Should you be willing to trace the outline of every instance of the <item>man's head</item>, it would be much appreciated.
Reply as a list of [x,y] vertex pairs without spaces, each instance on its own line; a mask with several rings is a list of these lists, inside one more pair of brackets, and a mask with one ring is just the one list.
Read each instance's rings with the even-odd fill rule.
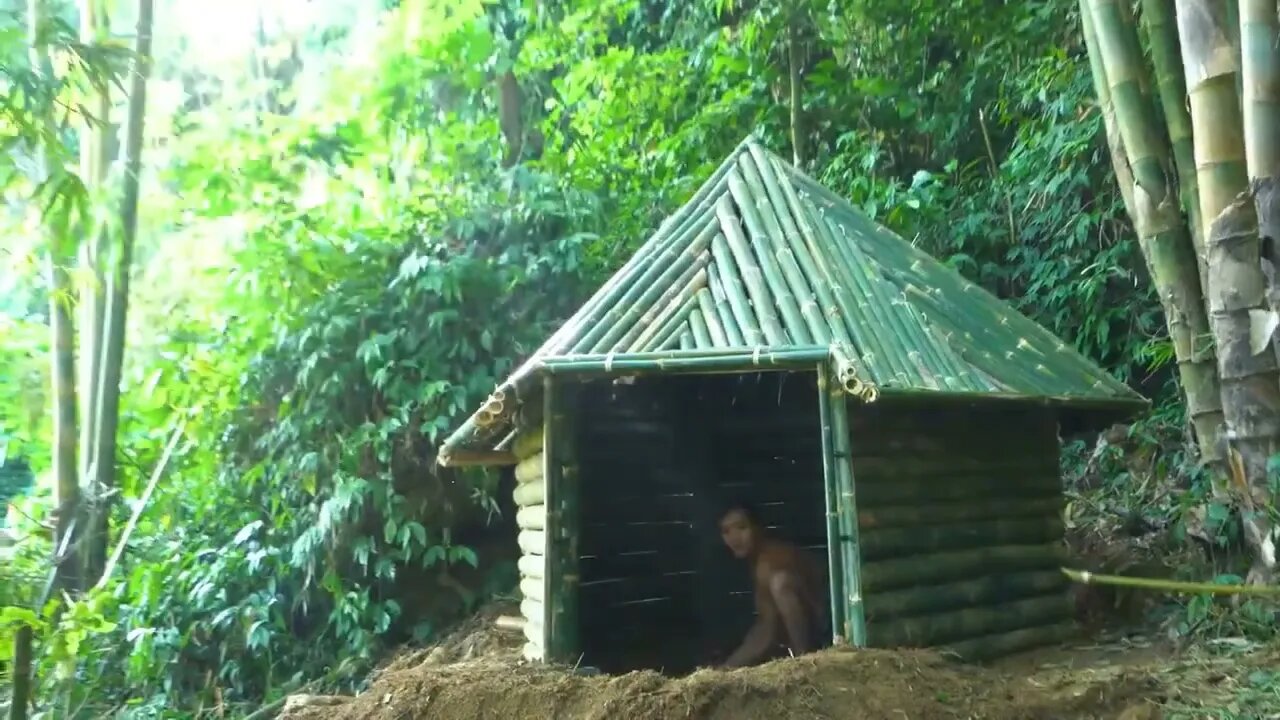
[[723,541],[737,559],[751,557],[757,549],[762,536],[763,527],[752,507],[745,503],[736,503],[729,506],[721,515],[719,525]]

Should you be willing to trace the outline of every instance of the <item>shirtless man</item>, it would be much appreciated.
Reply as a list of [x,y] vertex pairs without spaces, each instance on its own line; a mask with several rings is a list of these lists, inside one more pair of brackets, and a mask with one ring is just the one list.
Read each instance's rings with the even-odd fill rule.
[[746,560],[752,572],[757,618],[741,644],[724,663],[724,667],[741,667],[762,661],[780,645],[786,645],[795,656],[817,649],[824,627],[825,594],[821,571],[816,561],[796,546],[767,536],[764,528],[751,508],[736,503],[721,516],[720,529],[723,540],[735,557]]

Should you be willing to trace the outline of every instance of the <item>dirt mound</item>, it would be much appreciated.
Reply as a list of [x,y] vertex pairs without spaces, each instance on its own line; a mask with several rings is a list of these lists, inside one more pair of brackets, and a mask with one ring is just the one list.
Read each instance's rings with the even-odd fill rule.
[[830,650],[817,654],[735,671],[703,670],[676,680],[648,671],[616,676],[583,677],[562,669],[520,663],[504,658],[489,658],[448,665],[425,664],[389,666],[365,693],[331,706],[298,708],[284,715],[290,720],[350,719],[355,720],[470,720],[528,718],[562,718],[572,720],[637,719],[743,720],[788,718],[873,719],[983,718],[989,720],[1075,719],[1112,717],[1137,694],[1138,682],[1118,673],[1081,680],[1067,676],[1028,678],[953,662],[927,651]]
[[524,639],[520,631],[505,630],[497,627],[497,619],[502,616],[519,616],[519,603],[498,601],[486,605],[465,621],[456,626],[444,638],[429,647],[404,651],[370,677],[375,684],[382,675],[399,673],[418,668],[466,662],[479,659],[504,660],[514,661],[519,658]]

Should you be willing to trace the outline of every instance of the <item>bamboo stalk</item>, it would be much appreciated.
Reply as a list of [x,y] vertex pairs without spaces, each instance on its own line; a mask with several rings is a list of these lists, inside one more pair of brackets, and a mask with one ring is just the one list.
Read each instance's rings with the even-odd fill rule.
[[519,589],[523,597],[525,597],[540,601],[545,601],[545,589],[541,577],[523,577],[519,583]]
[[828,230],[837,241],[834,246],[838,256],[843,258],[860,292],[869,299],[874,314],[878,310],[878,321],[884,323],[882,335],[887,342],[886,347],[899,354],[902,366],[906,369],[911,380],[935,389],[941,386],[935,376],[945,376],[946,372],[930,363],[928,349],[930,345],[918,318],[910,312],[905,297],[898,299],[890,297],[885,281],[873,270],[873,261],[859,246],[858,238],[849,234],[844,226],[828,220]]
[[527,620],[522,616],[498,616],[494,622],[494,627],[500,630],[522,632]]
[[694,300],[697,305],[689,315],[689,323],[692,341],[690,349],[709,349],[717,346],[712,336],[705,311],[702,307],[700,298],[707,297],[707,287],[699,288]]
[[1030,596],[1042,595],[1065,588],[1067,580],[1060,571],[1051,569],[1026,572],[994,574],[957,582],[906,588],[887,592],[869,594],[866,600],[867,614],[874,628],[881,622],[897,618],[917,616],[977,606],[989,605],[999,601],[1015,600]]
[[741,279],[743,274],[737,267],[727,241],[723,235],[719,235],[712,241],[713,266],[719,279],[719,286],[724,293],[734,320],[741,331],[746,345],[757,346],[765,344],[766,340],[751,302],[747,297],[746,290]]
[[1179,195],[1182,207],[1188,214],[1190,235],[1197,259],[1201,284],[1205,283],[1206,259],[1202,220],[1199,205],[1192,125],[1187,105],[1187,93],[1181,64],[1180,47],[1173,0],[1142,0],[1142,21],[1147,30],[1149,48],[1161,105],[1178,179]]
[[626,345],[620,344],[628,339],[626,335],[614,351],[624,350],[629,353],[646,351],[646,346],[662,333],[672,331],[673,325],[678,326],[686,321],[689,314],[696,305],[696,292],[706,286],[707,275],[704,262],[682,288],[677,289],[641,331]]
[[925,647],[965,640],[995,633],[1005,632],[1059,622],[1071,616],[1070,599],[1066,593],[1055,593],[996,605],[975,607],[907,619],[879,622],[874,627],[875,644],[882,647],[907,646]]
[[867,592],[883,592],[910,586],[941,583],[966,579],[985,574],[1004,573],[1059,567],[1065,551],[1058,545],[1012,545],[990,547],[863,563],[862,579]]
[[973,503],[965,502],[941,504],[922,504],[914,503],[895,506],[880,506],[873,509],[863,509],[859,514],[859,525],[866,531],[883,528],[915,527],[957,522],[972,522],[1000,518],[1046,517],[1061,512],[1063,503],[1059,496],[1027,500],[1008,500],[1000,499]]
[[530,506],[520,507],[517,511],[515,519],[517,527],[521,529],[532,530],[545,530],[546,526],[546,506],[540,505],[532,505]]
[[724,332],[728,347],[743,347],[747,346],[743,333],[736,321],[733,310],[730,306],[728,297],[721,285],[719,280],[720,266],[718,262],[714,260],[715,249],[713,244],[713,260],[712,271],[709,275],[709,291],[715,306],[715,313],[720,326]]
[[1045,473],[1019,478],[980,476],[954,476],[945,482],[885,483],[871,483],[860,486],[863,504],[870,507],[905,504],[912,501],[923,502],[939,502],[969,498],[1014,498],[1035,499],[1052,497],[1061,492],[1058,476]]
[[[1118,131],[1139,182],[1147,182],[1148,186],[1135,186],[1133,216],[1143,252],[1162,303],[1188,405],[1188,413],[1194,425],[1202,458],[1212,467],[1222,468],[1218,442],[1223,420],[1220,394],[1201,282],[1205,266],[1203,245],[1197,247],[1188,235],[1163,169],[1174,164],[1195,166],[1192,157],[1181,158],[1165,144],[1151,99],[1145,94],[1146,79],[1136,31],[1126,3],[1113,0],[1093,0],[1082,16],[1086,43],[1097,52],[1107,93],[1099,88],[1099,98],[1116,106]],[[1170,51],[1168,17],[1166,2],[1146,0],[1147,6],[1159,6],[1147,20],[1153,34],[1153,55],[1158,67],[1170,60],[1162,54]],[[1164,99],[1167,124],[1184,144],[1191,143],[1190,127],[1181,95]],[[1162,79],[1162,86],[1170,92],[1180,92],[1182,85],[1180,71]],[[1178,51],[1176,33],[1171,50]]]
[[[708,335],[704,338],[699,338],[699,348],[708,347],[727,347],[731,345],[730,341],[719,316],[719,312],[716,308],[716,301],[712,295],[712,291],[705,287],[698,291],[698,306],[701,326]],[[708,282],[714,281],[714,274],[709,274]],[[694,327],[694,337],[698,336],[698,328]]]
[[[756,191],[768,198],[767,212],[764,219],[777,239],[777,257],[796,296],[806,298],[801,310],[815,339],[821,342],[840,342],[852,348],[852,340],[837,317],[839,311],[814,262],[804,245],[804,240],[792,214],[789,202],[773,164],[773,159],[756,144],[748,146],[748,154],[744,159],[748,182],[758,182],[763,190]],[[747,163],[748,156],[752,162]]]
[[[786,345],[788,341],[777,316],[778,308],[765,283],[763,272],[752,255],[751,249],[735,216],[733,200],[725,195],[717,206],[717,216],[720,220],[721,230],[749,299],[757,317],[766,342],[771,345],[778,346]],[[737,173],[731,173],[732,178]]]
[[884,388],[896,384],[910,386],[911,373],[891,341],[882,308],[867,294],[856,276],[857,272],[851,261],[842,251],[839,238],[834,235],[825,217],[816,210],[809,218],[821,241],[817,248],[838,280],[837,296],[847,293],[853,311],[846,316],[861,329],[860,335],[871,344],[862,346],[862,356],[874,355],[889,374],[882,377],[873,377],[873,381]]
[[[694,337],[691,331],[682,331],[674,334],[676,339],[674,345],[678,348],[683,350],[694,349],[695,345]],[[660,344],[661,347],[667,347],[673,343],[669,340]]]
[[[762,206],[768,202],[762,191],[759,195],[754,188],[749,187],[742,173],[744,164],[750,157],[744,154],[740,160],[739,166],[729,177],[729,190],[745,229],[744,239],[754,261],[761,270],[764,286],[767,290],[777,311],[781,314],[783,334],[791,341],[798,344],[809,344],[815,341],[809,331],[800,309],[800,299],[786,282],[776,264],[777,236],[769,233],[761,220]],[[725,234],[731,237],[737,229],[736,227]]]
[[525,507],[544,504],[544,482],[541,479],[517,485],[513,493],[513,499],[516,505],[520,507]]
[[513,453],[503,451],[455,450],[449,457],[449,467],[479,467],[502,466],[512,466],[517,464],[517,460]]
[[698,270],[709,262],[710,257],[706,250],[716,230],[714,218],[708,217],[692,239],[678,247],[674,245],[671,257],[662,258],[629,290],[573,348],[573,352],[602,352],[614,347],[623,346],[628,342],[627,336],[634,337],[635,328],[644,326],[651,319],[655,308],[668,301]]
[[1247,595],[1280,596],[1280,587],[1269,585],[1253,585],[1188,582],[1149,578],[1142,578],[1100,574],[1064,568],[1060,571],[1073,582],[1085,584],[1095,584],[1148,589],[1180,594]]
[[918,554],[999,545],[1028,545],[1062,540],[1064,527],[1061,517],[1049,516],[1036,518],[996,519],[979,523],[962,523],[914,527],[878,529],[864,528],[862,534],[862,556],[865,562]]
[[1280,170],[1280,49],[1277,45],[1280,34],[1280,25],[1275,4],[1266,0],[1240,0],[1240,37],[1242,61],[1243,119],[1248,175],[1253,179],[1274,177]]
[[545,575],[545,558],[539,555],[522,555],[517,561],[517,568],[522,577],[541,581]]
[[587,374],[710,372],[741,372],[765,369],[807,368],[829,356],[828,348],[789,348],[781,350],[716,350],[720,355],[688,356],[691,351],[679,351],[659,353],[637,353],[618,356],[604,355],[573,356],[561,358],[546,358],[541,365],[547,373],[556,374],[572,373]]
[[837,283],[834,274],[825,263],[822,254],[817,251],[819,241],[795,191],[779,166],[780,161],[773,157],[757,158],[765,185],[773,199],[783,226],[783,234],[817,297],[835,342],[845,345],[856,355],[858,348],[866,346],[856,341],[848,328],[846,318],[833,291]]
[[543,429],[539,426],[522,432],[518,434],[512,447],[512,452],[520,461],[542,452],[543,434]]
[[517,542],[519,547],[524,554],[533,555],[545,555],[546,549],[546,535],[545,531],[522,530],[517,535]]
[[857,486],[850,463],[851,452],[850,445],[851,441],[847,414],[848,402],[839,389],[829,388],[830,400],[830,413],[833,454],[839,486],[839,523],[842,535],[842,567],[841,572],[847,605],[845,609],[846,627],[846,639],[855,647],[865,647],[867,643],[867,631],[863,604],[864,586],[862,572],[862,547],[857,520],[858,515]]
[[[769,253],[762,262],[773,264],[785,291],[794,299],[797,326],[789,331],[794,341],[801,342],[804,337],[821,344],[830,344],[833,340],[833,334],[816,301],[816,294],[805,278],[790,244],[778,213],[785,210],[785,201],[775,208],[776,198],[769,192],[763,176],[767,169],[767,164],[757,162],[753,156],[761,150],[753,143],[740,160],[739,167],[746,192],[756,205],[743,215],[749,218],[749,228],[754,225],[766,241],[757,247],[757,252]],[[735,185],[731,182],[731,193]]]
[[543,473],[544,453],[538,452],[519,462],[516,466],[514,472],[514,476],[518,483],[525,483],[543,479]]
[[942,265],[928,254],[887,230],[858,215],[846,201],[795,168],[787,168],[788,175],[805,190],[817,197],[809,205],[817,212],[819,198],[823,201],[822,206],[841,219],[864,229],[866,240],[880,250],[896,256],[894,267],[904,267],[915,277],[921,288],[935,288],[955,302],[967,296],[976,310],[980,310],[987,316],[983,322],[1009,326],[1021,333],[1020,344],[1027,347],[1037,347],[1037,352],[1051,354],[1054,361],[1079,370],[1101,385],[1110,388],[1116,393],[1134,397],[1136,393],[1086,359],[1060,339],[1036,323],[1009,308],[1008,304],[966,279],[957,272]]
[[[1210,327],[1217,343],[1222,402],[1231,454],[1238,454],[1239,484],[1247,512],[1254,502],[1270,503],[1268,460],[1280,447],[1280,375],[1275,352],[1254,353],[1251,346],[1251,313],[1267,310],[1266,280],[1263,274],[1257,212],[1248,193],[1247,152],[1236,84],[1241,59],[1231,41],[1237,26],[1229,23],[1219,4],[1200,0],[1178,0],[1178,23],[1193,121],[1202,218],[1207,223],[1205,235],[1209,266],[1207,292]],[[1245,518],[1245,539],[1254,551],[1256,569],[1269,574],[1275,563],[1269,522]],[[1266,62],[1266,55],[1250,54],[1248,62]],[[1259,160],[1272,150],[1265,144],[1259,148]],[[1258,131],[1275,132],[1276,128],[1257,127]],[[1260,108],[1250,102],[1251,114]]]
[[1059,644],[1079,635],[1081,629],[1072,621],[1025,628],[1008,632],[987,635],[947,645],[946,650],[967,661],[977,661],[988,660],[1035,648]]
[[840,482],[838,474],[831,420],[831,394],[828,390],[827,371],[825,364],[819,363],[817,369],[817,382],[822,454],[827,535],[828,567],[831,622],[834,644],[850,638],[845,626],[845,599],[848,595],[843,578],[843,545],[840,518]]

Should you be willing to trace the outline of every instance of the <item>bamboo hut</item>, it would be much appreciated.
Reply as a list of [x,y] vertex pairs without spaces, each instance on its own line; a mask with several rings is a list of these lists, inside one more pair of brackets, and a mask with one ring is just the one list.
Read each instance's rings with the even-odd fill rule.
[[752,502],[774,532],[821,555],[829,576],[833,642],[864,646],[945,646],[973,659],[991,657],[1065,638],[1074,629],[1060,562],[1063,535],[1058,439],[1063,432],[1101,427],[1145,408],[1148,402],[1041,327],[861,213],[748,137],[691,198],[448,439],[439,452],[443,465],[513,465],[526,657],[549,662],[584,662],[610,671],[647,667],[681,670],[707,660],[707,649],[728,650],[752,621],[748,574],[722,549],[716,523],[727,502]]

